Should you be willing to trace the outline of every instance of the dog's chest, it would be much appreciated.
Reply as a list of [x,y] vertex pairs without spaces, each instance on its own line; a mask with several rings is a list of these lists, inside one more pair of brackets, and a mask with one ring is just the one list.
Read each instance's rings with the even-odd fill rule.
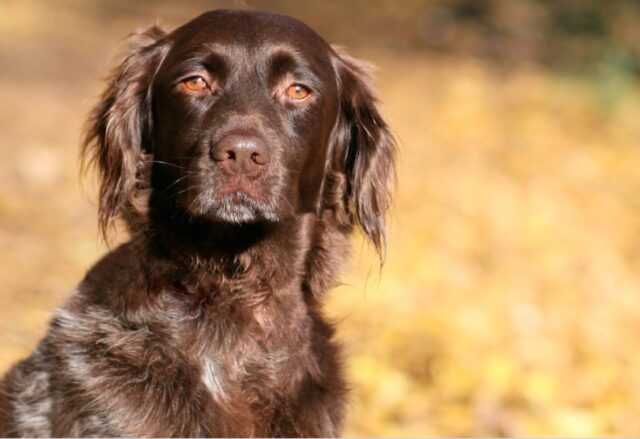
[[[305,363],[301,358],[307,347],[298,341],[293,334],[271,334],[270,338],[261,332],[249,332],[239,339],[235,339],[235,344],[222,349],[216,345],[211,346],[197,360],[199,371],[199,380],[214,401],[222,402],[234,399],[235,403],[244,402],[255,404],[262,400],[271,400],[282,394],[284,389],[292,388],[292,383],[303,371]],[[273,338],[279,339],[276,343]]]
[[225,384],[229,379],[224,375],[214,359],[206,357],[201,360],[200,366],[201,368],[200,380],[204,386],[215,400],[226,398]]
[[[185,324],[174,327],[174,338],[180,351],[185,352],[185,357],[191,359],[192,365],[197,371],[197,379],[204,393],[210,396],[215,406],[230,404],[236,407],[244,405],[251,411],[272,405],[275,400],[281,400],[293,392],[307,366],[306,356],[309,346],[310,334],[306,322],[308,318],[302,305],[298,306],[290,299],[285,307],[272,302],[246,310],[238,314],[233,312],[210,315],[203,313],[200,319],[188,320]],[[291,330],[292,326],[299,328],[296,332]]]

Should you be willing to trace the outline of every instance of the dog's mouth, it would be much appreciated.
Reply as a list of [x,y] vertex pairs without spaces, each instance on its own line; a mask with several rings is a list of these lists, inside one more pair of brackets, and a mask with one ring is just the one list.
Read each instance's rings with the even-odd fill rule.
[[221,186],[209,186],[204,189],[193,191],[183,202],[183,206],[192,214],[212,220],[237,224],[246,223],[254,223],[264,221],[274,222],[278,220],[279,216],[273,204],[261,192],[256,184],[243,177],[235,177],[230,179]]
[[245,191],[240,190],[236,190],[214,198],[210,202],[209,207],[206,211],[208,216],[214,217],[215,219],[233,223],[246,223],[257,222],[263,220],[272,221],[276,221],[278,218],[268,204],[255,198]]
[[223,222],[234,224],[269,222],[277,222],[293,213],[292,203],[285,195],[286,174],[264,172],[255,176],[243,174],[232,175],[222,172],[207,161],[203,166],[199,161],[196,167],[185,169],[185,173],[167,180],[169,189],[159,193],[172,205],[188,215],[206,221]]
[[[228,182],[217,190],[217,197],[223,198],[231,195],[241,203],[242,199],[249,198],[254,200],[260,202],[261,198],[258,193],[257,189],[254,182],[249,181],[249,179],[243,176],[235,176],[230,178]],[[243,196],[238,195],[243,193]]]

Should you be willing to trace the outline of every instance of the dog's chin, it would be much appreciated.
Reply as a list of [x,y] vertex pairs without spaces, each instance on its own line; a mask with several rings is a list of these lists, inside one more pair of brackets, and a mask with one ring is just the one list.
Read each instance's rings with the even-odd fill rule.
[[218,222],[223,222],[237,224],[265,222],[275,222],[279,220],[277,213],[269,206],[262,202],[255,200],[245,193],[241,191],[236,191],[220,197],[205,197],[196,199],[189,209],[191,213],[203,218]]

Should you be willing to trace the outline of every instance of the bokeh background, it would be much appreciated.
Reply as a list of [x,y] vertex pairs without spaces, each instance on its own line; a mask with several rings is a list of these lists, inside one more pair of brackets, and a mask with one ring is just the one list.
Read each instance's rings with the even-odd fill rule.
[[226,7],[266,9],[299,17],[333,42],[378,66],[376,82],[385,115],[399,139],[399,185],[390,225],[388,258],[381,273],[372,250],[355,236],[353,261],[326,305],[346,350],[353,397],[346,434],[352,436],[640,436],[640,8],[637,0],[483,0],[225,1],[164,1],[0,0],[0,371],[29,353],[43,334],[52,310],[63,301],[95,260],[107,250],[96,230],[95,183],[90,177],[81,187],[77,155],[83,119],[102,89],[101,79],[118,62],[124,40],[130,30],[157,22],[170,29],[211,8]]

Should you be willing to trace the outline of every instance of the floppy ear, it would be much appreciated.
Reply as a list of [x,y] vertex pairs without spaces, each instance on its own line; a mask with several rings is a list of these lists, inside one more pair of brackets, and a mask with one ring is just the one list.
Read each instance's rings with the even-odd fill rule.
[[386,249],[385,214],[391,203],[391,197],[395,182],[395,161],[396,143],[387,124],[381,116],[377,108],[377,99],[371,85],[370,66],[347,55],[342,50],[337,49],[338,57],[336,62],[341,98],[341,114],[334,138],[337,143],[333,159],[338,161],[346,176],[346,186],[347,208],[353,207],[358,222],[369,239],[375,247],[383,261]]
[[140,179],[146,178],[144,169],[145,155],[150,151],[149,138],[152,120],[150,96],[150,85],[165,52],[162,40],[166,33],[156,25],[148,29],[136,32],[129,38],[129,49],[124,61],[114,70],[108,79],[108,84],[99,102],[91,113],[87,124],[81,155],[84,170],[90,164],[94,164],[98,167],[100,178],[99,201],[99,225],[105,238],[115,219],[126,212],[129,207],[137,208],[135,198],[136,186],[140,184]]

